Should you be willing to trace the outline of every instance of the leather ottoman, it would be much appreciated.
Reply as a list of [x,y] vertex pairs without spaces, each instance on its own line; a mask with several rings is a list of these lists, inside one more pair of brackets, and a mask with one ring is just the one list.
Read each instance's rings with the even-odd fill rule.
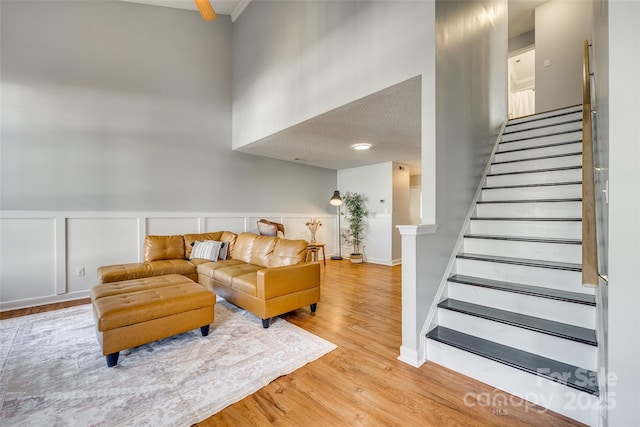
[[199,327],[203,336],[208,335],[210,325],[214,320],[215,294],[185,276],[175,274],[96,285],[90,290],[97,337],[107,361],[107,366],[112,367],[116,365],[120,351],[191,330]]

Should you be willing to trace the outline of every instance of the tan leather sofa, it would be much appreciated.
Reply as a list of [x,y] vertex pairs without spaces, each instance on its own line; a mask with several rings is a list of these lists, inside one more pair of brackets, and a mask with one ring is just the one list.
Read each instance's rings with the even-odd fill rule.
[[263,320],[263,327],[267,328],[272,317],[309,305],[312,312],[316,311],[316,305],[320,298],[320,266],[318,262],[310,263],[305,262],[307,244],[306,240],[294,240],[284,239],[273,236],[262,236],[250,233],[240,233],[237,238],[230,259],[199,264],[197,268],[199,283],[232,303],[253,313]]
[[196,241],[212,240],[228,242],[228,248],[227,257],[232,252],[237,235],[228,231],[220,231],[207,233],[163,236],[146,235],[144,243],[144,262],[104,266],[98,268],[97,273],[100,284],[135,279],[173,274],[183,275],[195,281],[198,280],[196,268],[199,263],[209,262],[209,260],[195,259],[190,259],[192,244]]
[[[180,274],[188,277],[232,303],[260,317],[265,328],[269,326],[271,318],[308,305],[313,312],[320,297],[320,267],[318,262],[311,263],[305,262],[307,244],[306,240],[292,240],[271,236],[262,236],[250,233],[235,234],[227,231],[171,236],[146,236],[144,244],[144,262],[98,267],[98,277],[101,284],[173,274]],[[227,259],[215,261],[199,259],[190,259],[192,243],[198,240],[228,241]]]

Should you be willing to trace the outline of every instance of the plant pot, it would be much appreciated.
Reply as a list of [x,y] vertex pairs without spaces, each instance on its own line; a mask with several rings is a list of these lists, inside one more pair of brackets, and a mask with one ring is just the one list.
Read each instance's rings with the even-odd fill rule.
[[363,261],[363,255],[360,253],[354,253],[350,254],[350,259],[351,263],[362,263]]

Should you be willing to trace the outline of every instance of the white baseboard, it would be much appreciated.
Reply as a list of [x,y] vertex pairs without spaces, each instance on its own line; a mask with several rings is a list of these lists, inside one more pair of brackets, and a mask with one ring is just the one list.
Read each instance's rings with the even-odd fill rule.
[[26,308],[50,304],[89,298],[89,291],[86,290],[76,292],[58,295],[46,296],[6,302],[0,302],[0,312]]
[[425,360],[419,352],[415,350],[407,348],[406,346],[401,346],[400,350],[400,354],[397,359],[414,367],[418,368],[422,366],[425,362]]

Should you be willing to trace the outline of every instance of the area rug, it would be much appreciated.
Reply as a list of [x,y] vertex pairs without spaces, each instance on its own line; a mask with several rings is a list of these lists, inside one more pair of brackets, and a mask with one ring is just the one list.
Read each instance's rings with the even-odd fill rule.
[[90,304],[76,307],[0,321],[0,426],[188,426],[201,421],[258,390],[277,378],[295,370],[333,350],[337,346],[278,318],[265,330],[259,318],[222,300],[215,305],[215,321],[208,337],[202,337],[199,329],[121,352],[117,367],[108,369],[96,338]]

